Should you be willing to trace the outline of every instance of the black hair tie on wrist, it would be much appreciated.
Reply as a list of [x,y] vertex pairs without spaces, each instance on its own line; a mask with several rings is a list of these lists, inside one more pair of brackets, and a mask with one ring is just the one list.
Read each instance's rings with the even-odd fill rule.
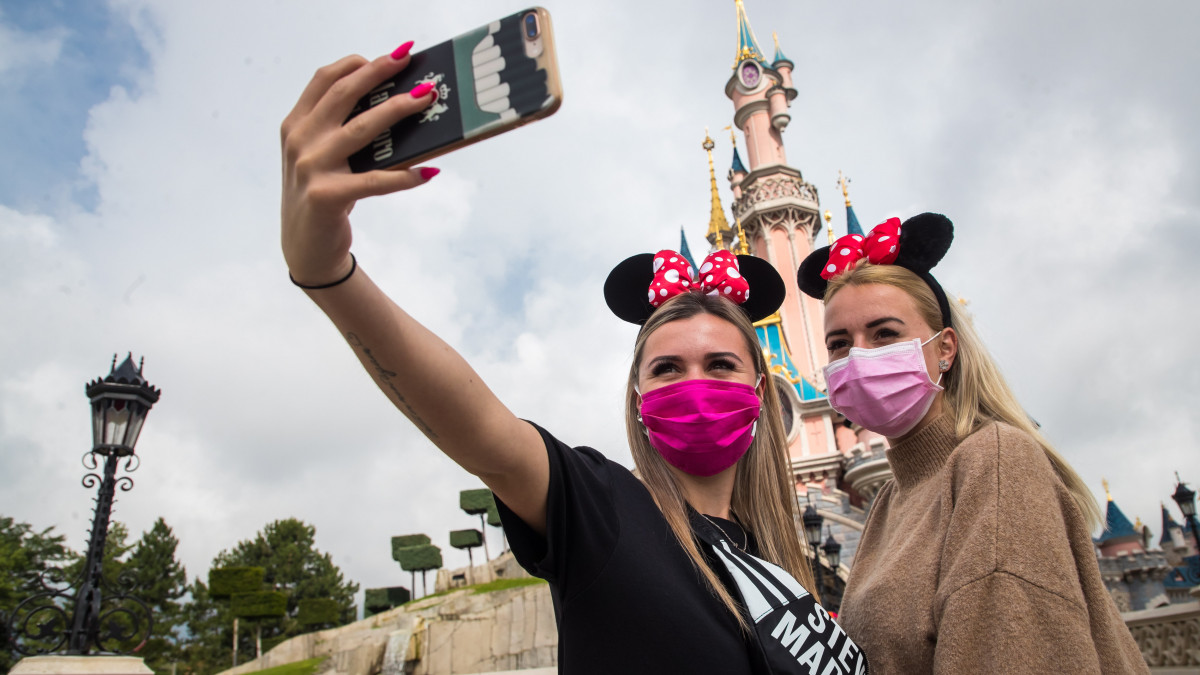
[[342,278],[327,284],[315,285],[307,285],[297,282],[293,276],[289,273],[289,278],[294,285],[303,289],[310,290],[314,290],[327,289],[341,284],[349,279],[354,273],[357,268],[357,264],[355,256],[351,252],[352,265],[351,270]]

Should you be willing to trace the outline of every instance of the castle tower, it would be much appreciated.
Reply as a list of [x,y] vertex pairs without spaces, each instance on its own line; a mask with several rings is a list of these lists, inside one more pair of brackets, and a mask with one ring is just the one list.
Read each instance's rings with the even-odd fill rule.
[[768,63],[753,31],[742,0],[735,0],[738,40],[733,72],[724,89],[734,106],[733,126],[742,131],[745,142],[747,164],[743,164],[734,139],[734,159],[728,175],[734,196],[733,219],[742,229],[749,252],[774,264],[784,280],[787,294],[779,313],[755,325],[780,395],[797,487],[802,493],[816,488],[825,494],[837,486],[848,447],[839,449],[839,436],[834,428],[841,418],[828,406],[821,368],[828,362],[823,337],[823,308],[820,302],[801,293],[795,277],[800,263],[815,247],[814,240],[821,227],[817,189],[805,180],[799,170],[788,165],[782,134],[792,122],[788,107],[797,94],[791,76],[794,63],[783,54],[776,36],[774,60]]

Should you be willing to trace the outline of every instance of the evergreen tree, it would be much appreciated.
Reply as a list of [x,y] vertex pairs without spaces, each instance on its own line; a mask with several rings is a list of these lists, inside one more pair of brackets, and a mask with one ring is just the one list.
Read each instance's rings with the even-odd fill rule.
[[180,642],[179,631],[184,622],[183,608],[180,601],[188,591],[185,569],[175,558],[178,540],[161,516],[137,542],[124,566],[133,581],[133,593],[148,605],[153,617],[153,631],[145,646],[138,653],[157,674],[171,671],[171,664],[180,659]]
[[229,612],[228,604],[215,601],[210,597],[207,585],[198,577],[188,589],[188,600],[183,606],[183,621],[187,638],[181,650],[180,675],[210,675],[227,669],[231,666],[230,655],[232,616]]
[[8,647],[10,637],[7,632],[8,619],[14,609],[25,599],[41,590],[38,577],[52,568],[60,568],[71,563],[77,555],[65,545],[65,536],[53,533],[53,526],[37,532],[30,524],[17,522],[12,518],[0,516],[0,643],[5,647],[0,650],[0,675],[8,672],[16,660]]
[[[264,652],[285,639],[303,632],[303,628],[296,619],[299,601],[305,598],[329,598],[338,603],[341,617],[338,626],[353,620],[353,596],[358,590],[358,585],[345,579],[329,554],[320,552],[315,546],[315,528],[297,519],[291,518],[268,523],[252,540],[239,542],[232,550],[219,553],[213,561],[213,567],[242,566],[262,567],[265,571],[264,587],[285,592],[287,596],[287,616],[278,620],[264,620],[262,627]],[[252,647],[244,653],[253,653],[252,643],[245,645]]]

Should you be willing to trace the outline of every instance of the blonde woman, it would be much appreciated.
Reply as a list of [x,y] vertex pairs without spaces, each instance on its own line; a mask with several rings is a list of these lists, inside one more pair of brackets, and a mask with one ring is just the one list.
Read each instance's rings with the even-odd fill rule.
[[893,218],[865,236],[847,236],[809,256],[799,270],[800,288],[825,302],[825,339],[830,361],[826,371],[831,405],[851,421],[887,437],[893,478],[880,489],[871,509],[841,605],[840,619],[850,635],[870,653],[875,673],[1142,673],[1149,671],[1101,580],[1090,534],[1099,522],[1099,509],[1081,479],[1047,442],[1021,408],[964,314],[928,272],[949,249],[953,226],[944,216],[924,213],[903,223]]
[[769,263],[719,251],[697,272],[670,251],[632,257],[614,270],[605,286],[606,299],[619,317],[641,325],[629,378],[626,427],[641,480],[594,449],[568,447],[542,428],[521,420],[500,402],[461,356],[392,301],[349,254],[353,238],[349,215],[357,199],[417,187],[437,175],[433,168],[351,174],[346,158],[391,125],[431,104],[434,96],[426,89],[395,97],[342,125],[356,100],[409,64],[409,43],[374,62],[351,56],[318,71],[283,124],[282,246],[292,280],[330,317],[381,390],[444,454],[481,479],[495,493],[512,549],[525,569],[550,581],[559,632],[560,673],[865,673],[867,659],[810,593],[813,579],[797,534],[794,496],[776,393],[770,384],[751,321],[770,315],[783,301],[783,283]]

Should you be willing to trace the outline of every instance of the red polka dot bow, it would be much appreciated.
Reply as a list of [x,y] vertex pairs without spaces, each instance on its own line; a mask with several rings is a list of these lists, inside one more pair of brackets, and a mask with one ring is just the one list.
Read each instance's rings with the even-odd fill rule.
[[721,295],[738,304],[744,303],[749,297],[749,284],[740,272],[737,257],[731,252],[722,250],[711,253],[704,261],[697,275],[682,255],[672,250],[663,250],[655,254],[653,261],[654,276],[648,291],[648,302],[656,308],[672,297],[691,290],[710,295]]
[[819,275],[827,281],[843,273],[861,259],[866,258],[873,264],[892,264],[898,257],[901,222],[898,218],[892,218],[872,228],[865,240],[862,235],[846,235],[837,239],[830,249],[828,261]]

